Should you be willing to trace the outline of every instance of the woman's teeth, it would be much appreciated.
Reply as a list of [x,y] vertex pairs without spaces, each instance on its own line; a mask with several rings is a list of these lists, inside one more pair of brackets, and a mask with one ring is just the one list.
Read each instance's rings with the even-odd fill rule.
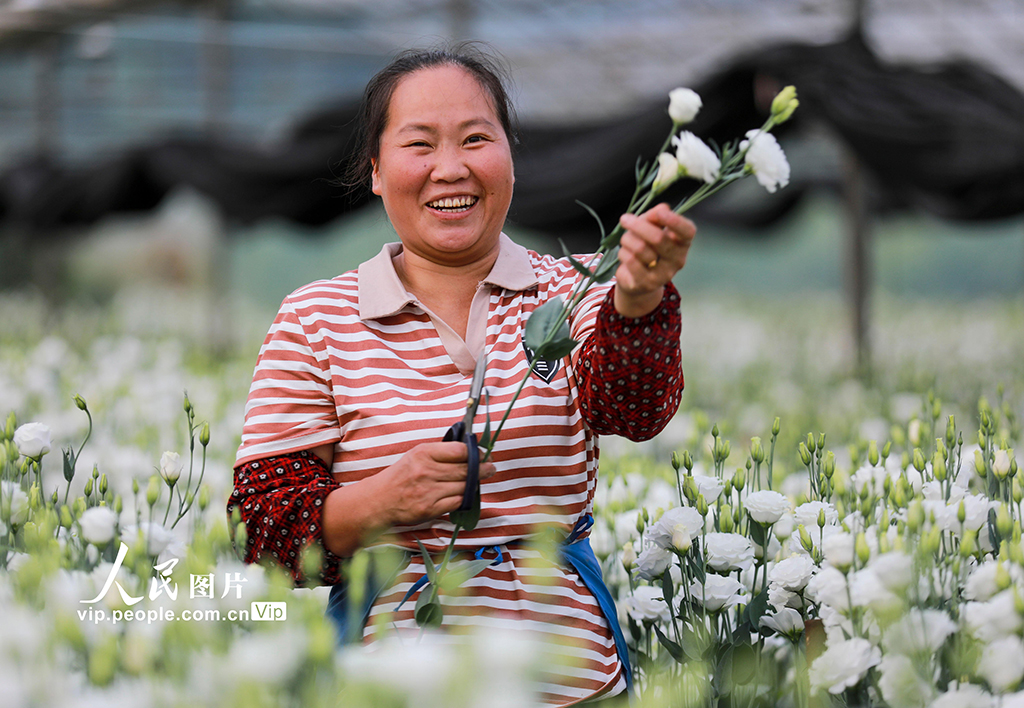
[[428,207],[443,211],[455,213],[467,210],[477,202],[477,198],[470,196],[463,196],[436,200],[427,204]]

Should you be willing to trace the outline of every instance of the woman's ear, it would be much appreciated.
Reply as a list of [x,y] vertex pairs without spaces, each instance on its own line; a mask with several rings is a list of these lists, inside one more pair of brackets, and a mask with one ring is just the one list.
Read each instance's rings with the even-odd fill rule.
[[372,168],[371,177],[371,188],[373,193],[380,196],[382,191],[381,189],[377,158],[371,158],[371,164]]

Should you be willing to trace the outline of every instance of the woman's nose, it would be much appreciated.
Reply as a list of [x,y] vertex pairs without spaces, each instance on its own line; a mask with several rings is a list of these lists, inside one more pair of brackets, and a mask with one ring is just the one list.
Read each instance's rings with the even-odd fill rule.
[[444,148],[435,152],[436,160],[431,175],[432,180],[440,182],[452,182],[467,178],[471,175],[469,168],[460,150],[456,148]]

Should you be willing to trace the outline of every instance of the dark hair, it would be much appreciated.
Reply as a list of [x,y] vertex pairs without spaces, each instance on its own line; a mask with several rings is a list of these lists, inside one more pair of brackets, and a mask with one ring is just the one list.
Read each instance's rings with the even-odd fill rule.
[[507,87],[510,83],[506,65],[478,42],[460,42],[427,49],[408,50],[399,54],[370,80],[365,89],[360,109],[355,148],[351,154],[341,182],[352,189],[369,185],[372,174],[372,160],[378,158],[381,136],[387,123],[391,98],[399,81],[418,70],[447,65],[461,67],[472,75],[490,95],[497,115],[511,147],[518,143],[518,124],[514,108]]

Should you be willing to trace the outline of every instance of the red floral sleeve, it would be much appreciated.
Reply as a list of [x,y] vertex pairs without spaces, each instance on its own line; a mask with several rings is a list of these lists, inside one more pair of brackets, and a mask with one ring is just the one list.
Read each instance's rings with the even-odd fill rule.
[[[247,563],[274,561],[289,571],[296,585],[337,584],[340,580],[340,558],[323,547],[321,518],[326,496],[338,486],[324,462],[307,450],[289,454],[247,462],[237,467],[234,472],[234,488],[228,500],[227,509],[229,517],[237,507],[246,526],[247,538],[244,558]],[[306,577],[303,561],[306,550],[314,546],[323,560],[317,577]]]
[[680,337],[681,332],[680,297],[674,286],[669,282],[660,305],[645,317],[625,318],[614,309],[614,287],[601,304],[594,333],[582,344],[577,373],[583,418],[596,433],[620,435],[634,441],[648,440],[662,430],[678,409],[684,384],[681,362]]

